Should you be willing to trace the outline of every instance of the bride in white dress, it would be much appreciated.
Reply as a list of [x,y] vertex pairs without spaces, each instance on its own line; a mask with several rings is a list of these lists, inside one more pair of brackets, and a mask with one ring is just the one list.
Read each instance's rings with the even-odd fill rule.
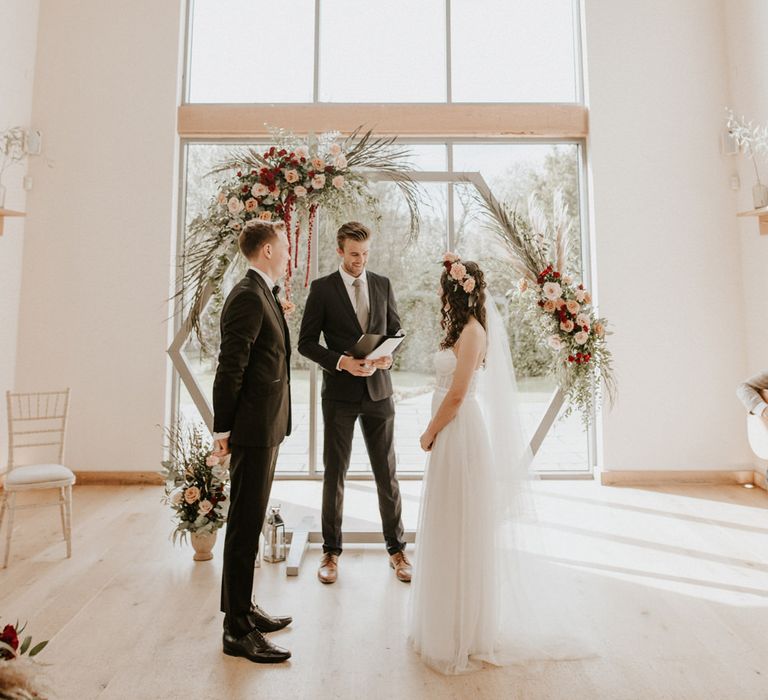
[[447,253],[441,283],[443,342],[435,357],[436,385],[432,403],[432,419],[421,439],[421,447],[430,453],[425,473],[417,538],[417,560],[412,586],[409,615],[409,640],[426,664],[444,673],[459,673],[480,668],[483,662],[505,664],[501,639],[506,626],[521,624],[521,601],[510,578],[517,573],[514,542],[509,541],[516,521],[526,509],[522,496],[530,462],[515,409],[516,389],[506,333],[492,299],[487,297],[484,276],[477,264]]

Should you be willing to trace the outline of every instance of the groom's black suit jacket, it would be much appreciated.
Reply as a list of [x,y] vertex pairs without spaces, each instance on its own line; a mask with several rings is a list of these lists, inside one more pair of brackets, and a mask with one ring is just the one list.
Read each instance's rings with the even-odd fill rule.
[[244,278],[235,286],[226,299],[221,315],[221,348],[213,388],[214,432],[231,431],[230,442],[237,445],[259,447],[278,446],[291,431],[290,377],[290,341],[288,327],[273,295],[263,278],[253,270],[249,270]]
[[[367,328],[362,330],[341,274],[337,271],[329,275],[313,281],[306,303],[299,336],[298,349],[301,354],[319,364],[323,369],[322,398],[345,401],[361,401],[367,388],[371,400],[376,401],[388,398],[393,394],[390,371],[378,369],[371,377],[356,377],[345,371],[338,371],[336,367],[341,355],[355,343],[364,332],[378,334],[394,335],[402,329],[389,279],[366,270],[369,301],[369,319]],[[320,333],[324,334],[325,346],[319,344]]]

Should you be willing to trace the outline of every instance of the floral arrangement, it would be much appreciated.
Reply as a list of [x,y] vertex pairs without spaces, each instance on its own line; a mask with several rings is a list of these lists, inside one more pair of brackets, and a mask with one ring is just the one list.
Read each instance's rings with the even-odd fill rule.
[[599,407],[605,392],[611,404],[615,401],[616,387],[611,354],[606,344],[607,320],[596,316],[590,293],[565,270],[570,230],[566,207],[561,193],[556,194],[553,204],[553,224],[551,228],[536,198],[529,198],[527,220],[488,193],[482,193],[477,196],[482,212],[489,227],[498,235],[510,254],[510,263],[519,276],[518,290],[527,317],[532,323],[541,342],[551,350],[550,373],[555,375],[566,400],[565,417],[578,409],[586,426],[590,423],[595,407],[595,399]]
[[212,453],[212,446],[206,432],[198,425],[191,426],[181,423],[165,431],[169,440],[169,459],[162,463],[162,473],[166,482],[164,500],[173,510],[177,523],[172,533],[173,543],[180,537],[183,541],[187,534],[212,534],[225,523],[229,500],[229,490],[228,469],[221,459]]
[[726,127],[738,146],[753,163],[756,175],[757,183],[761,185],[756,159],[756,155],[768,155],[768,124],[762,126],[754,125],[752,121],[747,122],[745,118],[737,119],[732,110],[726,108],[727,116]]
[[32,646],[32,636],[21,637],[26,625],[20,626],[17,621],[16,624],[5,624],[0,635],[0,698],[24,700],[44,697],[42,686],[36,676],[37,668],[31,659],[44,649],[49,641],[44,641]]
[[366,171],[376,170],[389,172],[402,193],[409,210],[411,234],[418,231],[418,191],[415,183],[409,176],[408,151],[395,146],[395,138],[373,138],[371,130],[361,134],[359,128],[344,140],[337,131],[302,140],[283,130],[274,131],[275,144],[262,151],[252,148],[235,151],[211,173],[223,177],[218,183],[218,191],[204,214],[194,219],[189,226],[180,295],[191,303],[189,322],[202,342],[199,325],[207,284],[217,290],[237,251],[237,237],[244,224],[253,219],[284,222],[287,231],[291,254],[285,276],[287,301],[290,301],[291,281],[295,272],[304,264],[304,285],[308,285],[312,240],[315,233],[317,212],[322,209],[338,219],[362,204],[378,219],[376,199],[369,189]]

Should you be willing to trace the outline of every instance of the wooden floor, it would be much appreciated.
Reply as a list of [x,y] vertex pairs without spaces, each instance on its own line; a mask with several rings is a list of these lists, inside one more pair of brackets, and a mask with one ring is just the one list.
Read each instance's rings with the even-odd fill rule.
[[[636,489],[603,487],[593,482],[545,482],[537,485],[537,510],[550,543],[540,562],[551,570],[550,584],[541,590],[537,603],[543,610],[562,610],[563,629],[579,635],[585,653],[448,678],[425,668],[406,645],[404,627],[409,587],[394,580],[381,547],[370,545],[345,550],[338,584],[325,587],[314,576],[319,550],[311,549],[299,578],[285,578],[282,565],[264,565],[257,571],[256,596],[266,610],[295,615],[295,625],[271,637],[295,654],[289,663],[266,668],[221,655],[221,615],[218,610],[221,557],[221,537],[212,562],[193,563],[189,547],[173,547],[168,539],[170,520],[158,487],[75,487],[73,558],[67,561],[56,508],[18,512],[10,567],[0,573],[0,614],[3,622],[28,619],[33,638],[52,640],[41,656],[49,682],[63,699],[195,698],[355,699],[489,698],[623,699],[768,699],[768,494],[756,488],[690,486]],[[302,484],[279,483],[275,492],[284,503],[307,498]],[[412,520],[418,494],[410,493],[407,517]]]

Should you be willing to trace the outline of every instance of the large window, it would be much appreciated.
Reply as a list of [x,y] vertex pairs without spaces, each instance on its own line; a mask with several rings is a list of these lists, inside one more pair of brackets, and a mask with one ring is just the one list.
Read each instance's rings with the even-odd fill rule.
[[[376,183],[382,218],[374,223],[366,212],[349,213],[373,225],[374,233],[369,268],[391,278],[407,339],[397,359],[393,374],[396,405],[396,445],[400,474],[419,477],[426,461],[417,439],[429,419],[433,356],[440,339],[437,283],[441,253],[450,248],[478,261],[487,272],[496,302],[504,314],[514,356],[526,428],[531,435],[548,406],[556,384],[543,371],[542,353],[522,321],[512,291],[516,280],[494,240],[473,215],[471,186],[454,181],[458,172],[479,172],[497,196],[512,201],[523,212],[532,192],[549,211],[556,188],[564,190],[572,225],[571,266],[589,282],[584,166],[585,110],[577,104],[581,101],[578,3],[573,0],[425,0],[421,2],[357,0],[294,0],[291,4],[243,0],[195,0],[190,2],[186,102],[180,123],[184,192],[182,226],[203,210],[215,190],[215,182],[204,175],[235,145],[267,143],[268,126],[282,126],[297,132],[326,129],[338,119],[342,132],[374,116],[379,133],[407,132],[423,135],[399,138],[410,147],[417,170],[424,173],[421,233],[415,241],[407,238],[407,213],[394,184]],[[281,450],[278,472],[282,477],[322,474],[321,371],[294,351],[292,374],[294,431]],[[552,426],[535,460],[541,472],[589,473],[593,460],[589,446],[592,438],[573,416]],[[321,217],[311,265],[312,277],[328,274],[338,267],[334,223]],[[210,397],[216,355],[190,338],[182,351],[204,396]],[[211,299],[203,324],[211,347],[216,349],[221,296]],[[362,478],[371,475],[362,437],[356,436],[350,472]],[[306,291],[297,277],[292,288],[297,309],[290,323],[295,348]],[[179,409],[191,417],[200,416],[190,395],[179,385]],[[469,111],[450,111],[460,102],[476,104]],[[236,102],[249,111],[232,115]],[[233,268],[230,284],[242,273]],[[280,122],[269,122],[279,108]],[[532,110],[525,106],[524,102],[541,104]]]

